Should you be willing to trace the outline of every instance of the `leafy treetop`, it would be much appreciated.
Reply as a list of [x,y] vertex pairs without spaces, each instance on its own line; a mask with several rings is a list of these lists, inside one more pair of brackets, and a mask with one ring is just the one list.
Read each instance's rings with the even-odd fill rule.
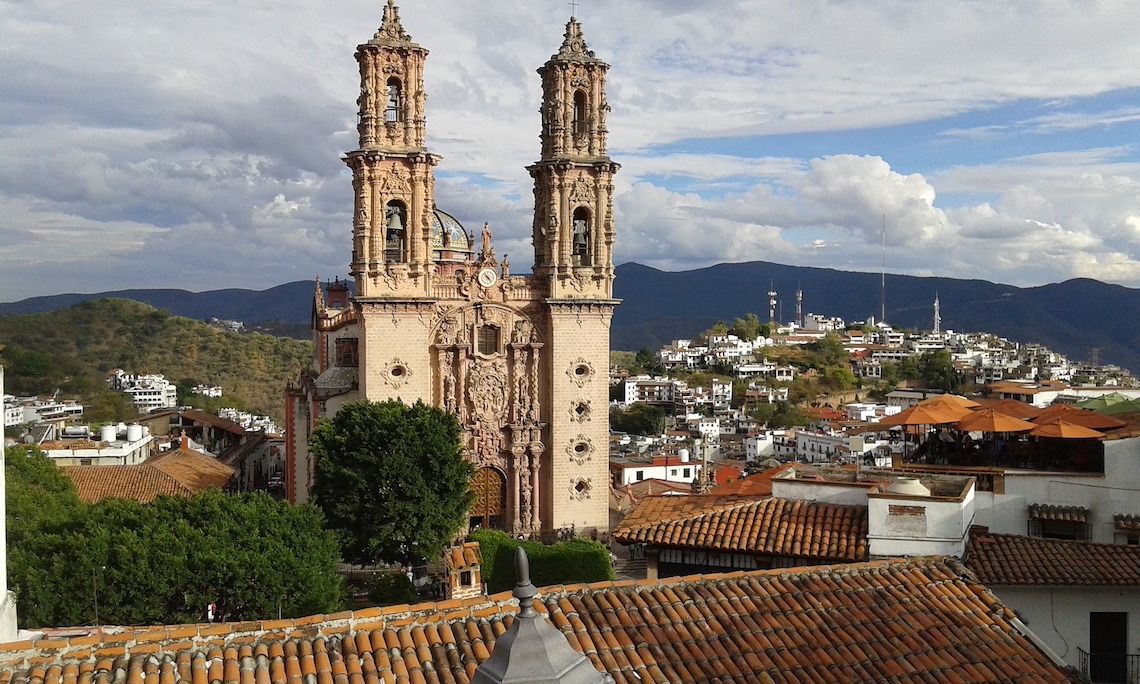
[[363,401],[344,405],[331,420],[322,420],[312,436],[311,450],[316,460],[315,502],[324,512],[330,528],[339,532],[344,558],[353,563],[371,564],[383,561],[411,563],[439,556],[464,525],[474,496],[471,490],[472,467],[463,457],[460,442],[460,426],[454,414],[418,402],[411,407],[398,401],[377,402]]

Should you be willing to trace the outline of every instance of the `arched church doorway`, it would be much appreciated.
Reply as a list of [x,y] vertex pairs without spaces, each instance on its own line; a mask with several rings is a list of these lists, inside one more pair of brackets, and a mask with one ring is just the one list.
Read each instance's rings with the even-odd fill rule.
[[499,472],[492,468],[482,468],[476,472],[472,484],[475,495],[475,499],[470,514],[470,528],[483,527],[497,529],[504,529],[505,489],[505,480]]

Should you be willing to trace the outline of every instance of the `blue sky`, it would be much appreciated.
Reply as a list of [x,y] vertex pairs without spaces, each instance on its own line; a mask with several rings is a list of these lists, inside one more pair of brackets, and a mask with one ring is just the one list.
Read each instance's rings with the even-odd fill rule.
[[[673,271],[747,259],[877,272],[882,259],[881,230],[886,218],[888,271],[1036,285],[1080,276],[1140,287],[1140,44],[1134,38],[1140,4],[1085,0],[1010,0],[1001,3],[940,0],[588,0],[578,10],[590,47],[609,63],[610,155],[623,166],[616,183],[617,258]],[[353,53],[379,26],[383,2],[372,0],[250,2],[213,0],[162,6],[119,0],[0,0],[0,278],[0,302],[59,292],[91,292],[131,287],[264,288],[288,281],[345,275],[350,254],[351,186],[339,156],[355,147],[353,124],[359,82]],[[489,221],[499,253],[509,253],[516,273],[529,267],[531,181],[524,167],[538,158],[538,67],[559,47],[569,8],[560,0],[408,1],[400,8],[406,30],[430,52],[426,73],[429,149],[444,158],[437,172],[437,203],[472,230]]]

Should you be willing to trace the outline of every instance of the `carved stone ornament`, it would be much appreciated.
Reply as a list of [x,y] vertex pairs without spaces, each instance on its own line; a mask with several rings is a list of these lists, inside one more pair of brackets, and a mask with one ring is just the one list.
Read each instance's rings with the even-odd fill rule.
[[591,460],[596,449],[591,439],[581,434],[573,441],[567,445],[566,451],[573,462],[580,466]]
[[407,196],[410,192],[408,180],[404,178],[400,171],[397,167],[388,175],[383,180],[380,187],[380,193],[385,196],[398,195]]
[[570,417],[572,421],[580,423],[590,422],[592,409],[590,400],[583,400],[571,402],[569,410]]
[[463,343],[463,328],[458,318],[453,315],[446,315],[439,323],[438,329],[436,335],[436,343],[440,345],[457,345]]
[[407,270],[407,266],[402,264],[394,266],[390,265],[383,271],[380,274],[386,284],[392,289],[399,289],[408,278]]
[[386,383],[397,389],[403,387],[410,379],[412,375],[412,371],[403,361],[398,358],[394,358],[385,366],[383,376]]
[[570,482],[569,488],[572,499],[580,501],[591,498],[590,495],[592,489],[591,482],[591,478],[580,478]]
[[537,341],[535,330],[533,325],[528,320],[519,318],[515,320],[514,324],[512,342],[516,344],[528,344]]
[[583,205],[593,205],[595,197],[595,191],[592,183],[584,176],[579,176],[572,189],[570,197],[570,201],[574,204]]
[[571,284],[575,291],[579,293],[584,293],[591,284],[591,274],[589,270],[582,268],[584,269],[576,269],[573,273],[571,280]]
[[472,441],[468,452],[478,464],[503,463],[503,438],[502,429],[506,421],[507,404],[510,391],[505,362],[499,358],[495,360],[478,360],[471,366],[467,389],[468,397],[472,407],[471,417],[473,424],[471,431]]
[[571,364],[566,373],[578,387],[583,387],[592,379],[595,374],[595,370],[592,364],[585,358],[580,357]]

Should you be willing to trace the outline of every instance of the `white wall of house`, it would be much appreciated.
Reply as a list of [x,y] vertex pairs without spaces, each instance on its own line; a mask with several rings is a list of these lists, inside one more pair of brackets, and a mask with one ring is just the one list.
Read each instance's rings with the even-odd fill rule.
[[975,514],[974,503],[974,489],[972,485],[961,501],[940,497],[913,497],[886,493],[869,495],[868,508],[868,549],[872,557],[943,555],[962,557]]
[[1066,587],[1062,586],[1016,587],[990,585],[990,589],[1004,603],[1015,610],[1032,632],[1069,665],[1079,667],[1078,648],[1090,652],[1089,634],[1090,612],[1128,612],[1128,654],[1140,654],[1140,587]]
[[1105,441],[1105,474],[1042,473],[1005,471],[1005,494],[979,492],[976,506],[977,524],[988,526],[993,533],[1027,535],[1028,507],[1032,504],[1048,504],[1089,508],[1090,540],[1113,544],[1115,533],[1114,518],[1116,514],[1134,515],[1140,512],[1140,500],[1136,493],[1140,488],[1140,437]]

